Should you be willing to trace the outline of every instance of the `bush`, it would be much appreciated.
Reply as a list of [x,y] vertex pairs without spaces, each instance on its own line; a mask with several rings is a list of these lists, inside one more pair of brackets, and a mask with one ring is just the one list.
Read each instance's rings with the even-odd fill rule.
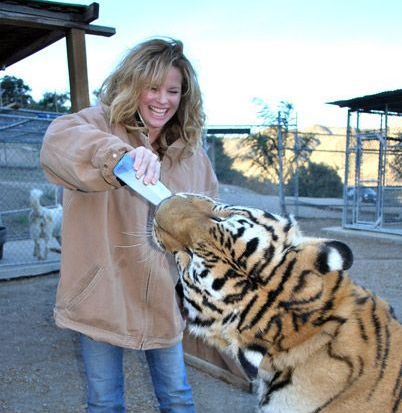
[[[343,184],[341,179],[338,174],[336,169],[330,166],[320,163],[309,162],[307,166],[304,166],[299,169],[299,195],[307,197],[342,197]],[[293,190],[293,186],[290,186],[289,193]],[[288,185],[292,185],[292,181],[291,183]]]
[[219,138],[215,136],[211,136],[209,139],[210,144],[215,146],[214,147],[215,154],[214,159],[214,166],[215,172],[219,181],[226,184],[231,184],[236,185],[238,181],[240,181],[245,177],[239,172],[232,168],[233,163],[233,159],[225,153],[223,145],[223,139]]
[[214,145],[215,154],[214,159],[214,169],[220,183],[225,184],[234,185],[249,189],[262,194],[272,194],[276,193],[276,190],[270,181],[261,181],[256,178],[245,177],[240,171],[233,169],[233,159],[225,153],[223,146],[223,140],[214,136],[210,136],[210,143]]

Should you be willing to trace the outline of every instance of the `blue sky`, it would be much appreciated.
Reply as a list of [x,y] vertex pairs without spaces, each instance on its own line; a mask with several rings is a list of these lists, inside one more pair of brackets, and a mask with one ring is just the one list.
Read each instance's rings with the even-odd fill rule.
[[[154,36],[169,36],[181,39],[184,43],[185,52],[196,68],[203,93],[208,123],[212,125],[237,125],[258,123],[258,108],[253,102],[254,98],[262,99],[275,111],[281,99],[295,104],[300,127],[318,124],[329,126],[346,126],[346,111],[325,102],[402,88],[402,1],[398,0],[275,0],[250,0],[246,1],[224,0],[156,0],[150,1],[116,0],[98,0],[100,7],[100,18],[92,24],[116,27],[116,34],[112,37],[87,36],[87,49],[90,90],[97,88],[129,48],[141,41]],[[21,77],[31,86],[34,97],[38,98],[46,91],[65,92],[68,88],[65,41],[60,41],[41,52],[14,65],[0,73]],[[88,4],[92,1],[67,0],[71,3]]]

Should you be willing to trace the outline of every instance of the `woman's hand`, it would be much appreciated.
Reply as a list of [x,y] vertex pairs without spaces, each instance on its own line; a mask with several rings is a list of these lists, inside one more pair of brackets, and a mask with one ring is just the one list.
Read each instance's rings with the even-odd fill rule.
[[133,168],[136,174],[137,178],[141,179],[143,177],[144,184],[155,184],[159,180],[160,174],[160,164],[159,157],[155,153],[148,149],[142,146],[140,146],[127,153],[133,158]]

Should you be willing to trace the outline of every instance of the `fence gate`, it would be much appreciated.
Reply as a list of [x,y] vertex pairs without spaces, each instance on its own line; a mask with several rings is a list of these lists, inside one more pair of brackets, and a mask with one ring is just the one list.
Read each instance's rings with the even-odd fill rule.
[[385,175],[385,169],[386,161],[385,157],[386,151],[386,137],[381,133],[360,133],[356,135],[355,156],[355,183],[354,187],[348,189],[348,197],[352,204],[352,225],[376,228],[381,227],[383,223],[383,191]]

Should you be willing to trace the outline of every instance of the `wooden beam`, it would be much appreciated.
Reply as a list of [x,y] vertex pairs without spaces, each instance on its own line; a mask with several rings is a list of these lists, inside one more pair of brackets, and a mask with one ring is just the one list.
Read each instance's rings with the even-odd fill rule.
[[217,134],[250,134],[252,128],[248,127],[208,127],[206,133],[210,135]]
[[91,3],[88,7],[87,5],[87,9],[84,15],[83,16],[83,21],[86,21],[84,22],[89,23],[99,18],[99,4],[97,3]]
[[39,38],[28,45],[28,46],[17,49],[11,54],[10,54],[4,59],[0,59],[0,66],[4,68],[8,67],[15,63],[20,61],[25,58],[39,51],[61,39],[65,36],[65,32],[59,31],[49,31]]
[[91,5],[82,7],[80,6],[73,6],[76,10],[80,9],[80,12],[71,10],[65,11],[65,9],[53,10],[49,10],[51,9],[42,7],[38,8],[32,7],[27,3],[27,5],[19,4],[9,4],[0,2],[0,11],[6,11],[22,16],[26,15],[42,17],[47,17],[52,19],[74,21],[78,22],[89,23],[95,20],[99,17],[99,4],[93,2]]
[[85,30],[71,29],[68,33],[66,38],[70,86],[71,102],[72,106],[71,108],[72,112],[76,112],[90,105],[89,95],[87,63],[86,58],[85,35]]
[[98,35],[102,36],[109,37],[115,34],[115,29],[111,27],[93,25],[89,24],[66,20],[56,19],[41,16],[18,14],[0,9],[0,24],[13,25],[19,27],[29,27],[53,30],[68,30],[73,28],[85,31],[88,34]]

